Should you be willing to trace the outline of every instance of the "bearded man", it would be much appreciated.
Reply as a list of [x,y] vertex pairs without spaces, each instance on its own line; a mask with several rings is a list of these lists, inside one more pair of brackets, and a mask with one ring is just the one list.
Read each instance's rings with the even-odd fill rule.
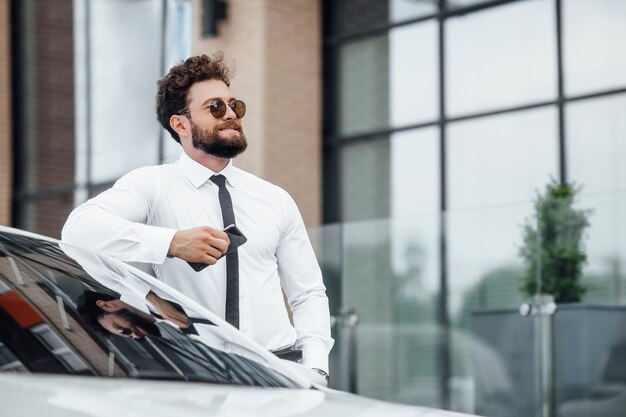
[[[302,350],[302,364],[316,370],[327,378],[329,352],[332,346],[328,302],[321,274],[298,208],[286,191],[234,166],[231,160],[246,149],[247,141],[240,122],[246,110],[245,103],[231,95],[229,71],[222,53],[210,56],[204,55],[190,58],[170,71],[158,84],[157,117],[160,123],[182,147],[181,157],[176,163],[139,168],[120,178],[113,187],[78,207],[70,215],[62,231],[63,242],[89,249],[125,261],[151,264],[156,277],[203,305],[272,352]],[[234,250],[229,249],[231,238],[222,230],[233,224],[248,239],[245,244]],[[133,290],[144,297],[150,293],[149,286],[133,283]],[[293,315],[292,326],[283,299],[283,290]]]

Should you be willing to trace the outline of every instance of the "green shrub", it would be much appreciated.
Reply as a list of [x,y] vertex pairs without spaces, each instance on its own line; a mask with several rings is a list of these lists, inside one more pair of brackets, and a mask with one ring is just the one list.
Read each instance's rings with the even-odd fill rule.
[[[526,221],[523,230],[523,243],[518,252],[525,262],[526,269],[522,279],[521,292],[528,296],[532,296],[538,293],[553,295],[557,303],[580,302],[586,290],[580,281],[583,267],[587,259],[584,249],[585,230],[589,225],[589,220],[592,210],[574,208],[575,197],[579,194],[581,188],[573,184],[560,184],[553,179],[547,186],[543,194],[538,194],[534,204],[535,214]],[[538,258],[540,258],[541,284],[538,292],[536,278],[538,270],[537,265]],[[541,252],[538,257],[539,243]],[[536,228],[540,224],[539,232]]]

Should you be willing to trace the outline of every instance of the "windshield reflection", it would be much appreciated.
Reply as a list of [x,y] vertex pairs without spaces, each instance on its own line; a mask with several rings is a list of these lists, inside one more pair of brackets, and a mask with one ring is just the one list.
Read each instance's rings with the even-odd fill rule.
[[[294,382],[272,369],[256,348],[238,340],[231,330],[220,327],[171,296],[152,288],[131,268],[88,252],[58,244],[31,237],[0,231],[0,298],[5,293],[20,300],[21,305],[37,313],[37,321],[20,327],[20,316],[0,304],[0,325],[3,329],[10,323],[26,335],[17,342],[0,336],[0,348],[8,349],[7,357],[16,358],[16,371],[64,373],[79,373],[105,376],[156,379],[176,379],[217,383],[274,387],[297,387]],[[36,339],[39,356],[36,360],[24,354],[36,348],[24,344],[32,342],[30,334],[40,334],[42,325],[64,343],[64,349],[54,348],[40,349],[51,336]],[[62,360],[82,366],[59,366]],[[63,352],[66,358],[60,358],[58,352]]]
[[118,298],[106,293],[91,291],[86,291],[77,299],[77,306],[81,316],[95,328],[101,328],[106,332],[116,335],[133,338],[139,340],[143,339],[147,336],[161,337],[161,332],[156,324],[156,318],[133,307]]

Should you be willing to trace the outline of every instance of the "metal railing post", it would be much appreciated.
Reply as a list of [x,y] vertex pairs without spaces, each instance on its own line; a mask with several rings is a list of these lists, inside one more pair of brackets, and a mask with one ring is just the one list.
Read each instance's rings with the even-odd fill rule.
[[345,391],[353,393],[357,393],[357,360],[356,329],[359,319],[353,307],[343,307],[337,316],[332,317],[333,321],[333,325],[337,325],[337,333],[339,353],[339,389]]

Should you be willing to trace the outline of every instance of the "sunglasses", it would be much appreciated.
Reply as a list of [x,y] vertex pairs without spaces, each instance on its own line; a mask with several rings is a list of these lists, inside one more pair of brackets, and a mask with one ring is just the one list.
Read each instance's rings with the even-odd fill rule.
[[117,327],[115,330],[117,334],[126,336],[130,336],[133,332],[133,330],[128,328],[121,327]]
[[[227,110],[227,105],[231,108],[235,114],[238,119],[243,118],[246,112],[246,104],[241,100],[235,100],[227,103],[222,100],[211,100],[207,106],[200,109],[210,112],[213,117],[220,119],[224,116]],[[193,110],[186,110],[181,113],[181,115],[190,113]]]

